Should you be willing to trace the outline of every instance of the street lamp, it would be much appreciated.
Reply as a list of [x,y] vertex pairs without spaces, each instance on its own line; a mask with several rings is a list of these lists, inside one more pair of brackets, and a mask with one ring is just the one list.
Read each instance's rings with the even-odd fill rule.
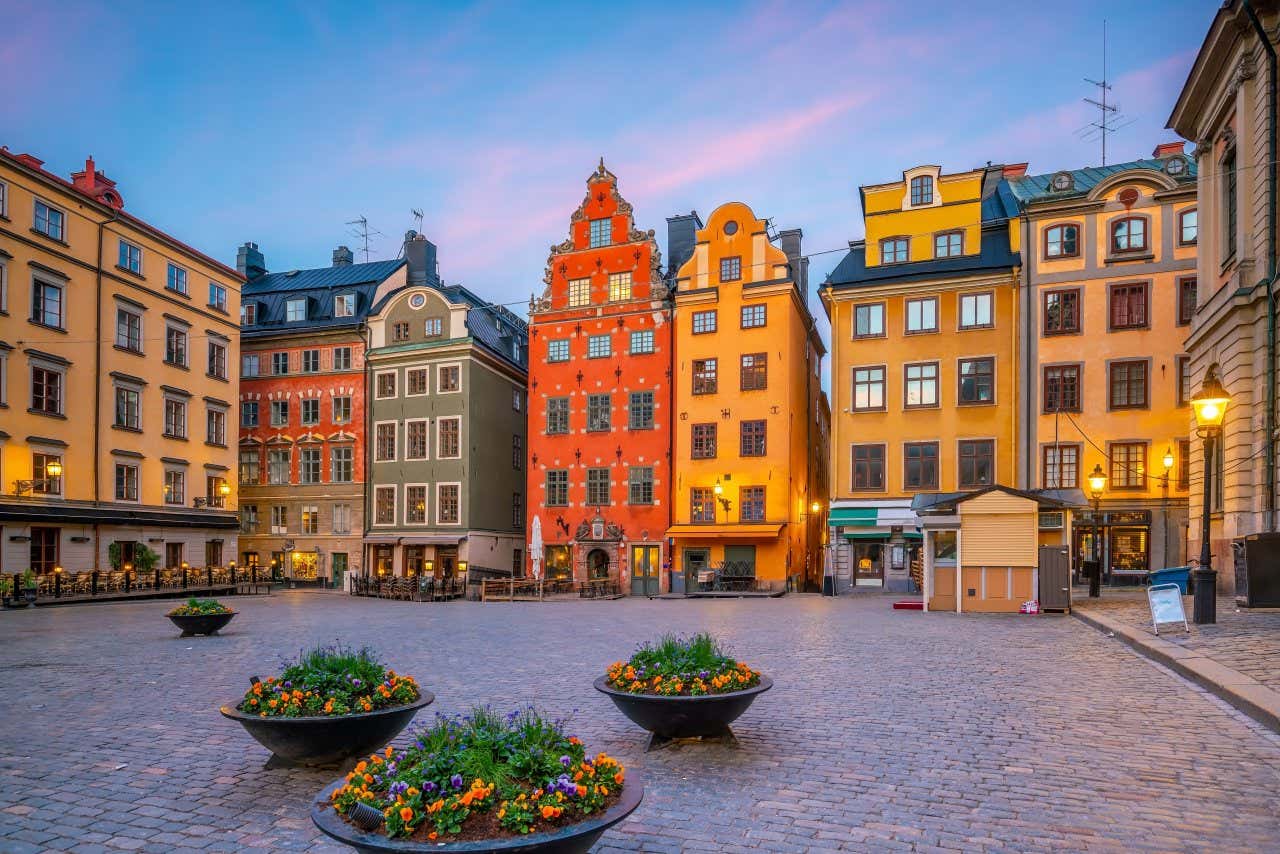
[[15,481],[15,495],[21,496],[30,493],[34,493],[38,487],[42,493],[52,492],[52,485],[59,480],[63,472],[63,466],[58,460],[52,460],[45,465],[44,478],[23,479]]
[[1105,488],[1107,478],[1100,465],[1095,463],[1095,468],[1087,478],[1090,489],[1090,494],[1093,504],[1093,564],[1089,582],[1089,590],[1088,597],[1093,598],[1099,598],[1102,571],[1101,524],[1100,502]]
[[1163,473],[1160,479],[1162,494],[1162,517],[1164,534],[1163,545],[1166,566],[1172,565],[1169,556],[1169,489],[1171,472],[1175,462],[1171,446],[1168,446],[1162,458]]
[[1198,566],[1191,574],[1193,585],[1193,621],[1197,624],[1211,624],[1216,622],[1216,571],[1212,569],[1212,557],[1210,545],[1210,510],[1212,499],[1213,463],[1216,443],[1220,437],[1229,395],[1220,382],[1215,371],[1209,368],[1201,387],[1191,400],[1198,433],[1204,445],[1203,498],[1201,512],[1201,552]]

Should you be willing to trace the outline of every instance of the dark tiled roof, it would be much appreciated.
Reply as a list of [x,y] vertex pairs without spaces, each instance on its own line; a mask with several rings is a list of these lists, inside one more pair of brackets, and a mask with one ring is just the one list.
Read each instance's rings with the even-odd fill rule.
[[974,255],[877,266],[868,268],[865,262],[865,243],[851,244],[850,250],[829,275],[825,283],[835,289],[942,278],[998,273],[1021,265],[1020,255],[1010,249],[1008,225],[1001,223],[983,229],[980,252]]
[[522,370],[528,370],[528,328],[526,322],[504,307],[492,304],[482,299],[461,285],[447,285],[440,289],[450,302],[470,305],[466,322],[471,335],[481,346]]
[[[340,266],[264,274],[246,282],[242,292],[242,303],[256,303],[256,322],[251,326],[242,326],[242,334],[249,335],[356,326],[362,322],[374,308],[372,301],[378,286],[407,263],[403,260],[390,260]],[[357,299],[353,316],[338,318],[333,317],[334,296],[353,292]],[[301,298],[307,299],[307,317],[305,321],[286,322],[286,302]]]
[[[1050,189],[1050,182],[1057,172],[1011,179],[1007,183],[1012,194],[1016,199],[1027,203],[1051,200],[1077,198],[1085,196],[1100,183],[1118,173],[1133,170],[1149,170],[1166,176],[1164,169],[1167,159],[1148,158],[1123,163],[1095,166],[1074,170],[1067,170],[1074,180],[1074,186],[1071,190],[1056,192]],[[1181,185],[1195,185],[1197,171],[1195,161],[1190,158],[1185,158],[1188,167],[1183,174],[1174,179]]]

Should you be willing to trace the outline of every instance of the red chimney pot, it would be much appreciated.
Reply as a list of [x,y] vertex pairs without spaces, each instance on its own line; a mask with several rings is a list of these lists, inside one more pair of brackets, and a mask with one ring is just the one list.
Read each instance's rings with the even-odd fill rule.
[[1181,141],[1161,143],[1157,145],[1153,153],[1153,157],[1159,159],[1171,156],[1184,154],[1185,150],[1185,142]]

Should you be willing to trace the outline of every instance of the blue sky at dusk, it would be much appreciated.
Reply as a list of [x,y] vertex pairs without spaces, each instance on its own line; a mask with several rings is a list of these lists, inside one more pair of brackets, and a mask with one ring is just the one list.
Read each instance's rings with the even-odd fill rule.
[[[836,249],[862,234],[857,185],[892,180],[913,164],[938,163],[947,171],[1028,159],[1034,173],[1097,163],[1099,148],[1073,132],[1097,116],[1080,98],[1094,94],[1081,78],[1100,76],[1102,17],[1108,17],[1113,95],[1130,123],[1110,141],[1111,161],[1146,156],[1172,133],[1162,128],[1215,7],[1213,2],[1035,4],[980,2],[480,4],[79,4],[0,0],[0,76],[7,81],[0,144],[41,157],[59,175],[81,168],[89,153],[123,191],[127,209],[230,264],[243,240],[258,241],[272,270],[327,265],[333,246],[358,243],[346,222],[363,214],[382,235],[372,241],[372,259],[394,257],[414,207],[424,211],[423,231],[439,245],[443,276],[498,302],[524,300],[540,286],[548,246],[563,239],[587,177],[602,154],[635,208],[638,227],[656,229],[665,248],[665,216],[741,199],[780,227],[802,227],[808,252]],[[835,252],[813,256],[811,275],[818,282],[841,257]]]

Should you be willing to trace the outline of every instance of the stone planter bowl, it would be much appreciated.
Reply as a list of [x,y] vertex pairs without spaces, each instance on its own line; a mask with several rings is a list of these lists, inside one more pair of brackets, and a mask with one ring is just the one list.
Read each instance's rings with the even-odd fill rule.
[[209,614],[181,615],[168,614],[168,619],[181,630],[181,637],[187,637],[195,635],[213,635],[226,626],[236,615],[235,610],[226,612]]
[[598,677],[593,684],[596,689],[610,698],[621,712],[640,727],[652,733],[651,748],[676,738],[715,737],[732,739],[731,723],[741,716],[758,696],[772,687],[773,683],[770,677],[761,675],[759,683],[753,687],[738,691],[698,696],[667,696],[631,693],[610,687],[605,676]]

